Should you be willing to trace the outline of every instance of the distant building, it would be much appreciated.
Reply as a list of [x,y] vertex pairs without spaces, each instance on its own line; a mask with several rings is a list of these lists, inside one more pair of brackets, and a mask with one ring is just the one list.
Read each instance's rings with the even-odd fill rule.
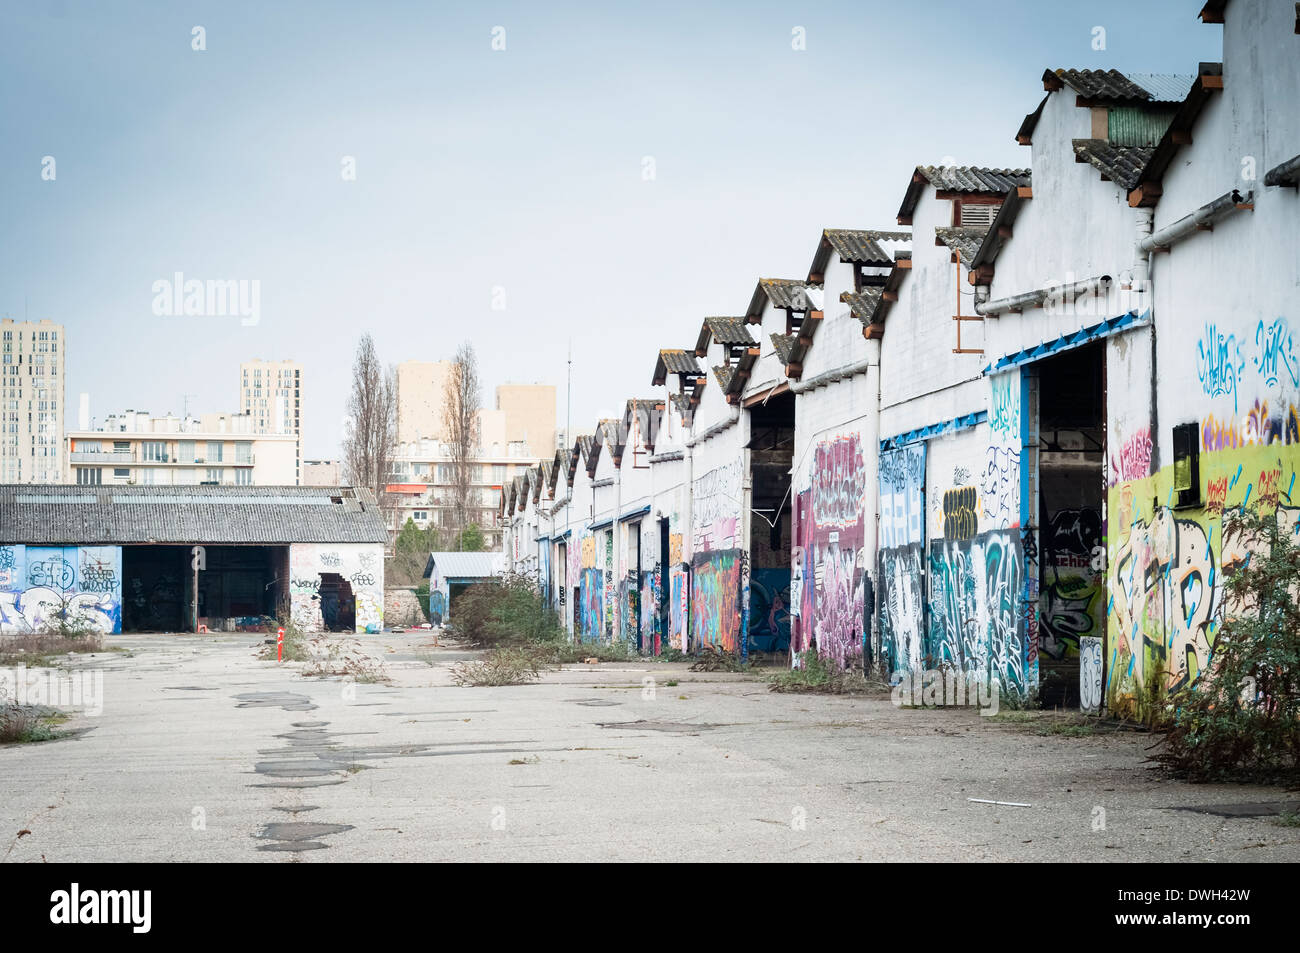
[[[116,484],[169,485],[295,485],[297,439],[294,435],[257,433],[249,416],[240,414],[207,414],[200,417],[152,416],[146,411],[129,411],[108,416],[99,428],[90,428],[88,420],[79,420],[77,428],[66,433],[66,468],[62,482],[86,485]],[[81,417],[88,417],[87,402],[83,394]]]
[[38,632],[62,622],[107,633],[192,631],[197,623],[211,630],[272,632],[286,612],[305,631],[380,632],[384,621],[384,527],[372,492],[363,488],[125,486],[101,493],[75,486],[25,487],[0,484],[0,635]]
[[0,319],[0,483],[59,483],[63,473],[64,415],[64,378],[66,338],[63,326],[48,320],[36,322]]
[[339,460],[304,460],[302,466],[301,486],[329,486],[340,485],[342,466]]
[[[454,468],[442,425],[442,399],[446,381],[454,365],[451,361],[427,362],[408,361],[397,365],[398,415],[398,445],[390,465],[388,491],[391,538],[410,519],[421,528],[432,526],[448,534],[455,531],[453,503]],[[483,531],[485,548],[495,548],[501,545],[499,502],[501,487],[543,459],[554,457],[556,436],[555,386],[504,384],[495,389],[495,407],[478,411],[479,450],[470,464],[471,520]]]
[[397,394],[396,428],[398,443],[412,443],[424,439],[443,440],[442,406],[446,384],[454,366],[451,361],[443,360],[438,362],[406,361],[397,364],[395,371]]
[[302,366],[294,361],[266,361],[255,359],[240,364],[240,405],[242,412],[251,418],[255,433],[272,434],[292,434],[296,437],[294,455],[295,471],[292,483],[301,482],[301,404]]

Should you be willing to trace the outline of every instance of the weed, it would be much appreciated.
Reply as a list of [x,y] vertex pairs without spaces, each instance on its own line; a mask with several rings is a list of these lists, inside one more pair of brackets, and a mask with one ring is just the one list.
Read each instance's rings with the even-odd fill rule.
[[1300,812],[1282,812],[1273,822],[1279,826],[1288,827],[1300,827]]
[[307,666],[301,671],[305,677],[322,677],[341,676],[350,678],[359,683],[391,683],[391,678],[382,659],[376,658],[365,652],[360,642],[355,639],[332,637],[321,635],[310,640],[307,647]]
[[55,657],[73,653],[95,653],[104,651],[102,635],[92,630],[75,632],[58,626],[27,634],[0,636],[0,665],[11,666],[21,664],[32,666],[47,664]]
[[741,672],[746,670],[748,666],[734,653],[711,644],[705,644],[699,656],[690,666],[690,671],[705,672]]
[[799,654],[797,667],[764,674],[769,683],[769,690],[782,693],[859,694],[871,691],[873,686],[860,671],[844,670],[830,664],[812,649]]
[[53,740],[59,736],[54,726],[67,720],[67,716],[43,710],[30,706],[3,704],[0,708],[0,744],[23,743],[33,743]]
[[482,687],[520,685],[536,681],[540,676],[541,669],[548,663],[544,648],[541,652],[537,646],[501,646],[488,651],[482,659],[457,663],[451,667],[451,677],[456,684],[465,687]]

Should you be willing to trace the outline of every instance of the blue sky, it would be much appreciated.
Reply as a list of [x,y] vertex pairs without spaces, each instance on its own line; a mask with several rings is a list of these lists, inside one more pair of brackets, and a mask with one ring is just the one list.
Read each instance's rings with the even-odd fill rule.
[[[583,432],[630,397],[647,396],[657,348],[692,345],[703,315],[742,313],[757,278],[805,275],[822,227],[891,227],[912,167],[922,163],[1023,166],[1030,151],[1013,143],[1017,126],[1043,95],[1039,78],[1046,66],[1189,73],[1221,55],[1221,28],[1198,23],[1198,1],[1057,3],[896,2],[576,4],[331,3],[87,3],[30,0],[0,10],[0,316],[59,320],[68,330],[67,406],[88,390],[95,417],[126,408],[181,412],[235,409],[238,362],[253,357],[300,360],[305,366],[304,451],[307,457],[336,456],[355,340],[370,330],[385,361],[448,358],[463,339],[476,345],[486,383],[537,381],[557,384],[563,426],[566,351],[573,340],[573,430]],[[261,320],[245,327],[237,317],[154,315],[152,283],[180,271],[188,278],[259,280]],[[190,48],[195,25],[205,28],[206,51]],[[54,181],[40,177],[45,155],[57,162]],[[344,156],[355,157],[355,182],[341,176]],[[805,30],[806,50],[790,48],[795,26]],[[495,26],[505,27],[505,50],[491,49]],[[1097,26],[1105,28],[1106,50],[1091,48]],[[493,289],[504,289],[504,310],[493,309]],[[654,159],[654,180],[642,179],[646,156]]]

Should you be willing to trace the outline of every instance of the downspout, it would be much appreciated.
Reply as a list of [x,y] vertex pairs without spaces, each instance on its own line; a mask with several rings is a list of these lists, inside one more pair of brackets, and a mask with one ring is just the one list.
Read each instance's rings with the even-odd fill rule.
[[1174,244],[1196,231],[1210,228],[1215,222],[1241,207],[1250,207],[1253,200],[1253,192],[1248,191],[1244,197],[1238,190],[1234,189],[1166,227],[1154,232],[1138,242],[1138,252],[1149,252],[1157,250],[1167,250]]
[[[992,301],[982,300],[978,288],[974,309],[977,314],[987,317],[994,317],[1009,311],[1018,311],[1040,307],[1051,298],[1056,297],[1062,300],[1072,301],[1080,295],[1095,293],[1103,294],[1107,292],[1112,279],[1109,275],[1101,275],[1062,285],[1050,286]],[[984,286],[985,297],[989,293]]]
[[748,413],[739,413],[738,438],[743,477],[742,488],[742,502],[741,539],[738,548],[741,552],[740,583],[740,612],[738,642],[738,651],[742,660],[747,660],[750,594],[750,579],[753,488],[752,467],[752,451],[749,447],[751,418]]
[[620,591],[623,578],[624,544],[620,534],[621,492],[621,457],[615,468],[614,501],[613,521],[611,528],[614,553],[614,578],[613,582],[614,604],[614,614],[611,637],[612,642],[623,638],[623,607]]

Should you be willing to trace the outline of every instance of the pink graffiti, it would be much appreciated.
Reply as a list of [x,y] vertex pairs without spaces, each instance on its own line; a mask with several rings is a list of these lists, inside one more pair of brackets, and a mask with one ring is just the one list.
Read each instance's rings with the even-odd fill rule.
[[1112,486],[1125,481],[1142,479],[1151,475],[1151,460],[1153,444],[1149,430],[1143,429],[1133,434],[1121,445],[1118,455],[1111,455],[1111,478],[1110,482]]
[[865,467],[863,453],[858,434],[839,437],[819,443],[815,451],[812,487],[814,518],[819,529],[854,526],[861,520],[865,501]]

